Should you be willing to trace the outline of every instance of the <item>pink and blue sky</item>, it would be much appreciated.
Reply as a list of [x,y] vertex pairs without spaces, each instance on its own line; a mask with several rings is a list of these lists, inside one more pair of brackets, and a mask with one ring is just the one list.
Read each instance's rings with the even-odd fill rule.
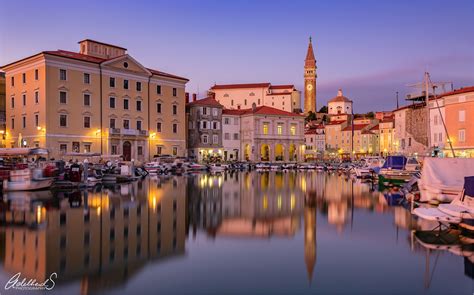
[[399,91],[401,97],[410,91],[405,85],[422,80],[424,71],[429,71],[433,81],[452,81],[455,88],[474,85],[474,0],[420,1],[254,1],[250,0],[224,1],[212,0],[174,1],[12,1],[2,0],[0,12],[0,65],[43,51],[59,49],[78,51],[78,40],[89,38],[126,47],[131,55],[146,66],[188,77],[187,91],[203,93],[215,83],[233,83],[264,82],[293,84],[301,90],[303,83],[303,65],[309,35],[312,36],[318,68],[318,109],[336,94],[338,88],[343,88],[344,94],[355,102],[355,111],[388,110],[395,108],[395,92]]

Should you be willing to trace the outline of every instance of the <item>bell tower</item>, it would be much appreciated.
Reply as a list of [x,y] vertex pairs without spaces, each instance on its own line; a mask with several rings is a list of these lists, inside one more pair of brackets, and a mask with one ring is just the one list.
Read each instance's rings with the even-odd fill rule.
[[304,68],[304,88],[305,86],[304,95],[304,111],[307,115],[310,111],[316,114],[316,77],[317,79],[316,71],[317,67],[312,45],[312,37],[309,38],[309,43],[306,56]]

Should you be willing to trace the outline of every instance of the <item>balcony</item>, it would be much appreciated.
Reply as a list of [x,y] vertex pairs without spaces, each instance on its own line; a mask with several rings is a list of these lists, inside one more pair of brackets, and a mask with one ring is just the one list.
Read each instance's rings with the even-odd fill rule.
[[122,135],[125,136],[148,136],[148,130],[129,129],[111,128],[109,128],[109,135],[113,135],[118,136]]

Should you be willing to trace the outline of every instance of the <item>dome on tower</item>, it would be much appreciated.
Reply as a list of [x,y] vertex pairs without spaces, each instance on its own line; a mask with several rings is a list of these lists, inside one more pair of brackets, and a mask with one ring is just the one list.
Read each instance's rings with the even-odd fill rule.
[[338,92],[337,96],[329,100],[329,102],[348,102],[352,103],[352,101],[346,97],[344,95],[343,97],[342,89],[339,89]]

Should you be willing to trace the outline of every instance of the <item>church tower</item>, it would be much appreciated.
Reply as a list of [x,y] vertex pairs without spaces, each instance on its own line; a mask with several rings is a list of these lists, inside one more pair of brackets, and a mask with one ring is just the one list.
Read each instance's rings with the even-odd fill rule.
[[307,115],[310,111],[316,114],[316,77],[317,79],[316,71],[317,67],[312,45],[312,40],[310,36],[309,43],[306,56],[304,70],[304,84],[305,89],[304,94],[304,111]]

